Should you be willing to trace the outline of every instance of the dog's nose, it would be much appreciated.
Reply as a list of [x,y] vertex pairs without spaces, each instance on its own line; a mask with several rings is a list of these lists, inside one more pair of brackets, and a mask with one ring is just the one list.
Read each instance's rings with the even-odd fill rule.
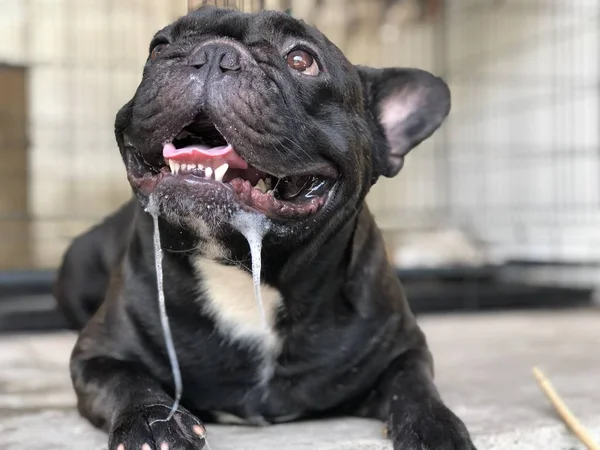
[[222,73],[233,71],[239,71],[241,68],[241,55],[237,48],[227,43],[209,43],[202,46],[195,51],[191,56],[189,60],[190,65],[199,69],[204,67],[208,67],[210,71],[216,69]]

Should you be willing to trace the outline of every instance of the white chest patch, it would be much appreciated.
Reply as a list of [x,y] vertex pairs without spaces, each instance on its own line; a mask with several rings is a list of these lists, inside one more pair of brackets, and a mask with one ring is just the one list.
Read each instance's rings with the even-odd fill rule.
[[279,340],[277,335],[273,330],[276,318],[277,311],[282,305],[281,293],[275,288],[265,285],[261,286],[262,298],[266,320],[269,325],[269,329],[265,329],[259,306],[255,298],[252,276],[236,266],[226,266],[209,259],[199,257],[194,260],[195,269],[202,280],[200,290],[205,296],[205,311],[214,318],[220,331],[225,335],[237,341],[245,342],[250,346],[260,347],[268,353],[276,353],[279,346]]

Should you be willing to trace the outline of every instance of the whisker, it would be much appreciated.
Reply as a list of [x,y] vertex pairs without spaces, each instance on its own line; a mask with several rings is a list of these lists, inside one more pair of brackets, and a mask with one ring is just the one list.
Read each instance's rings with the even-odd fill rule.
[[304,154],[307,156],[310,161],[314,161],[314,159],[307,151],[294,141],[286,136],[283,137],[288,140],[290,142]]

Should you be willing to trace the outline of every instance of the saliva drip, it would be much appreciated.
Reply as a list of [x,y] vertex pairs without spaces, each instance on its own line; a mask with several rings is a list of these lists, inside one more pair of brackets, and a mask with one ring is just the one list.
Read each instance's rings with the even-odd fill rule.
[[166,308],[166,304],[164,292],[164,285],[162,263],[163,259],[158,218],[158,208],[152,195],[146,210],[153,218],[153,239],[155,255],[155,266],[158,296],[160,319],[165,343],[172,371],[175,390],[175,395],[174,402],[168,415],[164,421],[169,421],[178,409],[182,394],[182,381],[180,369],[175,349]]
[[255,299],[262,319],[263,326],[265,330],[269,330],[269,325],[264,308],[261,290],[261,259],[262,241],[270,227],[270,223],[265,217],[240,210],[231,220],[231,225],[239,231],[246,239],[249,245],[251,253],[252,273]]

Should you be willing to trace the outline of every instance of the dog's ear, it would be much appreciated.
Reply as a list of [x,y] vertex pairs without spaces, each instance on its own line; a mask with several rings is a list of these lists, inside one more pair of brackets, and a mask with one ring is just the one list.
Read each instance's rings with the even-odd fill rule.
[[362,82],[366,108],[371,120],[376,143],[374,163],[379,166],[378,174],[388,177],[394,177],[402,168],[405,156],[410,150],[429,137],[438,129],[450,111],[450,92],[446,83],[441,79],[424,70],[395,68],[377,69],[359,66],[357,69]]

